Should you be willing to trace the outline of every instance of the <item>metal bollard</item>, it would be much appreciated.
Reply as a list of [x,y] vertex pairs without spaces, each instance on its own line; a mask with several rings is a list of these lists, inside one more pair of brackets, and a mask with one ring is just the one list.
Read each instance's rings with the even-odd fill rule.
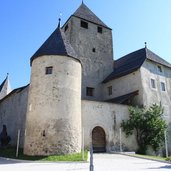
[[93,158],[93,146],[91,144],[90,151],[90,171],[94,171]]

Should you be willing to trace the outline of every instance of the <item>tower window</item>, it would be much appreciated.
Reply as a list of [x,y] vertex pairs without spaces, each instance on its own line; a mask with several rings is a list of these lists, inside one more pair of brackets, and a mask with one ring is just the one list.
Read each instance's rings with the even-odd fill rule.
[[112,95],[112,86],[110,86],[106,89],[108,89],[108,95]]
[[90,87],[87,87],[86,90],[86,95],[89,96],[93,97],[94,95],[94,88]]
[[88,29],[88,23],[84,21],[81,20],[80,26],[86,29]]
[[67,24],[64,29],[64,31],[67,31],[68,27],[68,24]]
[[161,82],[161,89],[162,91],[166,91],[166,87],[164,82]]
[[46,75],[52,74],[53,68],[51,65],[50,67],[46,67],[45,72]]
[[97,32],[102,34],[103,30],[102,27],[98,26],[97,28]]
[[162,73],[162,67],[158,65],[157,68],[158,68],[158,72]]
[[155,80],[153,79],[151,79],[151,87],[155,89],[156,87]]
[[92,52],[96,52],[96,49],[94,48],[93,47]]

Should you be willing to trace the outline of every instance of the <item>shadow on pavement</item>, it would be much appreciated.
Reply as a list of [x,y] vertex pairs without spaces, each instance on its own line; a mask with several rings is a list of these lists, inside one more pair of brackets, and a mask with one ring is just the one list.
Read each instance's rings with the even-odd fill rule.
[[13,160],[13,159],[4,158],[0,158],[0,165],[10,164],[23,163],[30,163],[26,161]]
[[167,165],[163,166],[154,168],[148,168],[151,169],[171,169],[171,165]]

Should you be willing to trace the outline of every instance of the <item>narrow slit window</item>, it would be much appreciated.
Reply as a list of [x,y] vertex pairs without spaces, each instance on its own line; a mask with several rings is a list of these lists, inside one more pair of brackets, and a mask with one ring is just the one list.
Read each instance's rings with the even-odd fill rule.
[[106,89],[108,89],[108,95],[112,95],[112,86],[110,86]]
[[94,52],[95,54],[96,50],[95,47],[94,49],[93,47],[92,52]]
[[154,79],[151,79],[151,87],[155,89],[156,88],[156,84]]
[[161,89],[162,91],[166,91],[166,87],[164,82],[161,82]]
[[64,29],[65,33],[68,29],[68,24],[67,24]]
[[46,67],[45,72],[46,75],[52,74],[53,70],[53,67],[51,65],[50,67]]

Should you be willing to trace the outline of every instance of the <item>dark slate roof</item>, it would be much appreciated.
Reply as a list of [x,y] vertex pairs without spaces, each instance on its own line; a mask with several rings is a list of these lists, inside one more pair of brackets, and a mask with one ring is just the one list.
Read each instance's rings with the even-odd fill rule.
[[96,16],[83,2],[80,6],[75,12],[72,16],[73,16],[86,20],[99,25],[110,29],[109,27]]
[[77,55],[69,42],[66,37],[64,32],[60,29],[60,25],[59,23],[58,27],[50,36],[37,51],[31,58],[30,60],[31,64],[34,59],[40,57],[44,55],[56,55],[67,56],[72,57],[78,60],[79,60],[77,56]]
[[117,97],[116,97],[112,99],[107,100],[107,102],[111,102],[120,104],[124,104],[126,101],[130,99],[130,100],[134,98],[135,96],[139,94],[139,91],[137,90],[135,91],[130,93]]
[[0,92],[2,91],[2,87],[3,88],[5,83],[8,78],[7,76],[0,86]]
[[159,64],[161,64],[167,67],[171,68],[171,64],[170,64],[166,61],[148,49],[147,48],[143,48],[139,50],[138,50],[127,55],[115,61],[114,62],[114,69],[112,73],[102,82],[105,83],[119,77],[126,75],[135,71],[140,68],[146,59],[153,61]]

